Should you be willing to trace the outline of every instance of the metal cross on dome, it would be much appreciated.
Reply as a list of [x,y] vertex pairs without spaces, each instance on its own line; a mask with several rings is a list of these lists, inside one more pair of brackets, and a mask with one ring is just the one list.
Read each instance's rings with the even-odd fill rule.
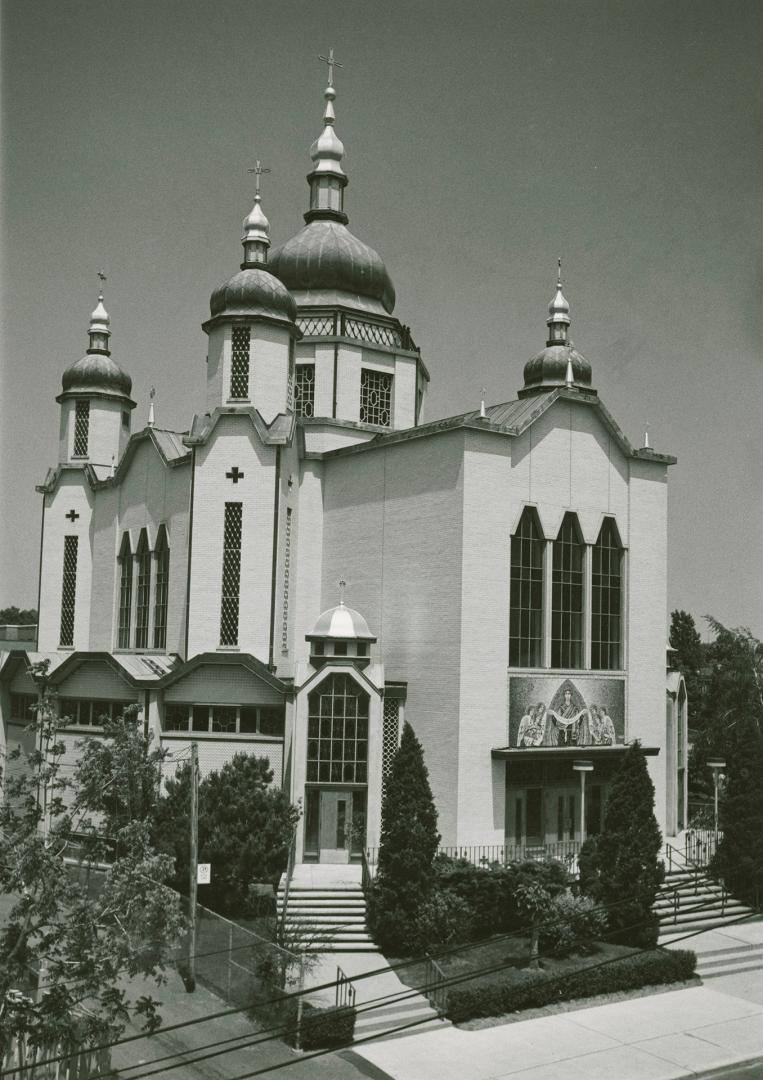
[[102,285],[107,281],[107,277],[105,273],[100,269],[97,273],[98,278]]
[[270,173],[272,169],[262,166],[260,161],[256,160],[255,167],[247,169],[247,171],[255,175],[255,191],[256,195],[260,195],[261,175]]
[[328,85],[333,87],[334,83],[334,67],[342,67],[343,65],[334,59],[334,53],[333,48],[330,48],[328,56],[319,55],[318,59],[326,63],[327,63],[329,71],[328,78]]
[[338,586],[340,591],[340,604],[344,606],[344,594],[347,583],[344,578],[340,578],[338,582]]

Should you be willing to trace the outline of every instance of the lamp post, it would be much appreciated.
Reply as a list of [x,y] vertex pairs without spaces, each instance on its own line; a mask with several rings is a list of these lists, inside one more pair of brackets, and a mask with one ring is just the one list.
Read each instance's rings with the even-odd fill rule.
[[718,830],[719,808],[719,778],[720,772],[726,768],[726,763],[725,759],[717,758],[707,759],[707,766],[713,770],[714,792],[714,854],[718,850]]
[[578,759],[573,761],[573,771],[579,773],[580,777],[581,804],[580,821],[580,827],[581,845],[586,841],[585,798],[585,783],[586,773],[593,771],[594,767],[592,760],[584,760]]

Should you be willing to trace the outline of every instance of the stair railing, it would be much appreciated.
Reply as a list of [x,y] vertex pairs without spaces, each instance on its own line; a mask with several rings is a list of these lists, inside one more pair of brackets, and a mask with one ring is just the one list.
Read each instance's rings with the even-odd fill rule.
[[364,894],[368,891],[373,881],[369,865],[366,849],[364,847],[361,853],[362,881],[362,887]]
[[352,981],[344,972],[341,967],[337,966],[337,971],[335,995],[335,1004],[337,1008],[355,1008],[356,989]]
[[445,973],[438,963],[427,953],[425,961],[425,969],[423,990],[430,1003],[441,1017],[447,1013],[448,995]]

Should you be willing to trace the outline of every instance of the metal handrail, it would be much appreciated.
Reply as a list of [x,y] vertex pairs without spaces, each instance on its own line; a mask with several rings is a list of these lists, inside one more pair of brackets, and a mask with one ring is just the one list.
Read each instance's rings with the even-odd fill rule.
[[447,1013],[448,995],[445,973],[439,964],[427,952],[425,962],[425,970],[423,990],[433,1008],[442,1016]]
[[291,882],[295,865],[296,841],[296,831],[294,831],[292,837],[289,849],[285,882],[284,886],[283,899],[280,917],[280,923],[282,932],[285,927],[286,915]]
[[366,893],[372,884],[373,878],[370,870],[368,857],[365,848],[364,848],[361,853],[362,885],[363,892]]
[[356,999],[356,989],[352,981],[338,965],[337,969],[335,996],[335,1005],[339,1008],[354,1008]]

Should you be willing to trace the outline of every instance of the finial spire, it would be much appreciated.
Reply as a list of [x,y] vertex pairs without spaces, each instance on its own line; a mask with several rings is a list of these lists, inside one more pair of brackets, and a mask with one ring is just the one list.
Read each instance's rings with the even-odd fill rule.
[[155,423],[154,400],[156,392],[154,386],[151,386],[149,394],[149,403],[148,422],[147,420],[148,427],[154,427]]
[[261,190],[261,175],[271,172],[270,168],[263,167],[258,158],[253,168],[249,168],[248,172],[255,175],[255,193],[253,209],[243,222],[243,231],[242,242],[244,249],[244,261],[241,265],[242,270],[267,264],[267,252],[270,245],[269,230],[269,222],[262,209]]
[[340,593],[340,606],[344,606],[345,603],[344,598],[345,590],[347,584],[345,578],[339,578],[338,585]]
[[642,449],[651,449],[649,437],[649,423],[647,423],[645,427],[644,438]]
[[90,317],[89,334],[89,344],[88,353],[101,353],[109,355],[108,340],[110,336],[110,318],[104,306],[103,286],[107,279],[106,274],[100,269],[97,273],[100,285],[98,295],[98,302]]
[[557,261],[557,283],[555,293],[549,305],[549,316],[547,323],[549,329],[547,345],[568,345],[568,328],[570,324],[570,306],[563,293],[562,288],[561,267],[562,261],[560,256]]
[[572,362],[571,358],[568,357],[567,361],[565,379],[565,383],[568,388],[572,388],[574,383],[574,374]]
[[482,395],[480,409],[480,418],[486,418],[485,400],[486,392],[486,388],[482,386],[481,391]]
[[319,59],[328,65],[328,84],[324,92],[325,106],[323,119],[324,127],[321,134],[312,145],[310,152],[313,163],[313,170],[308,178],[311,189],[310,209],[305,216],[306,222],[319,219],[337,220],[346,225],[347,219],[343,209],[343,190],[348,182],[341,163],[345,149],[334,128],[335,121],[334,102],[336,98],[334,83],[334,68],[344,66],[335,60],[332,47],[327,56],[320,55]]

